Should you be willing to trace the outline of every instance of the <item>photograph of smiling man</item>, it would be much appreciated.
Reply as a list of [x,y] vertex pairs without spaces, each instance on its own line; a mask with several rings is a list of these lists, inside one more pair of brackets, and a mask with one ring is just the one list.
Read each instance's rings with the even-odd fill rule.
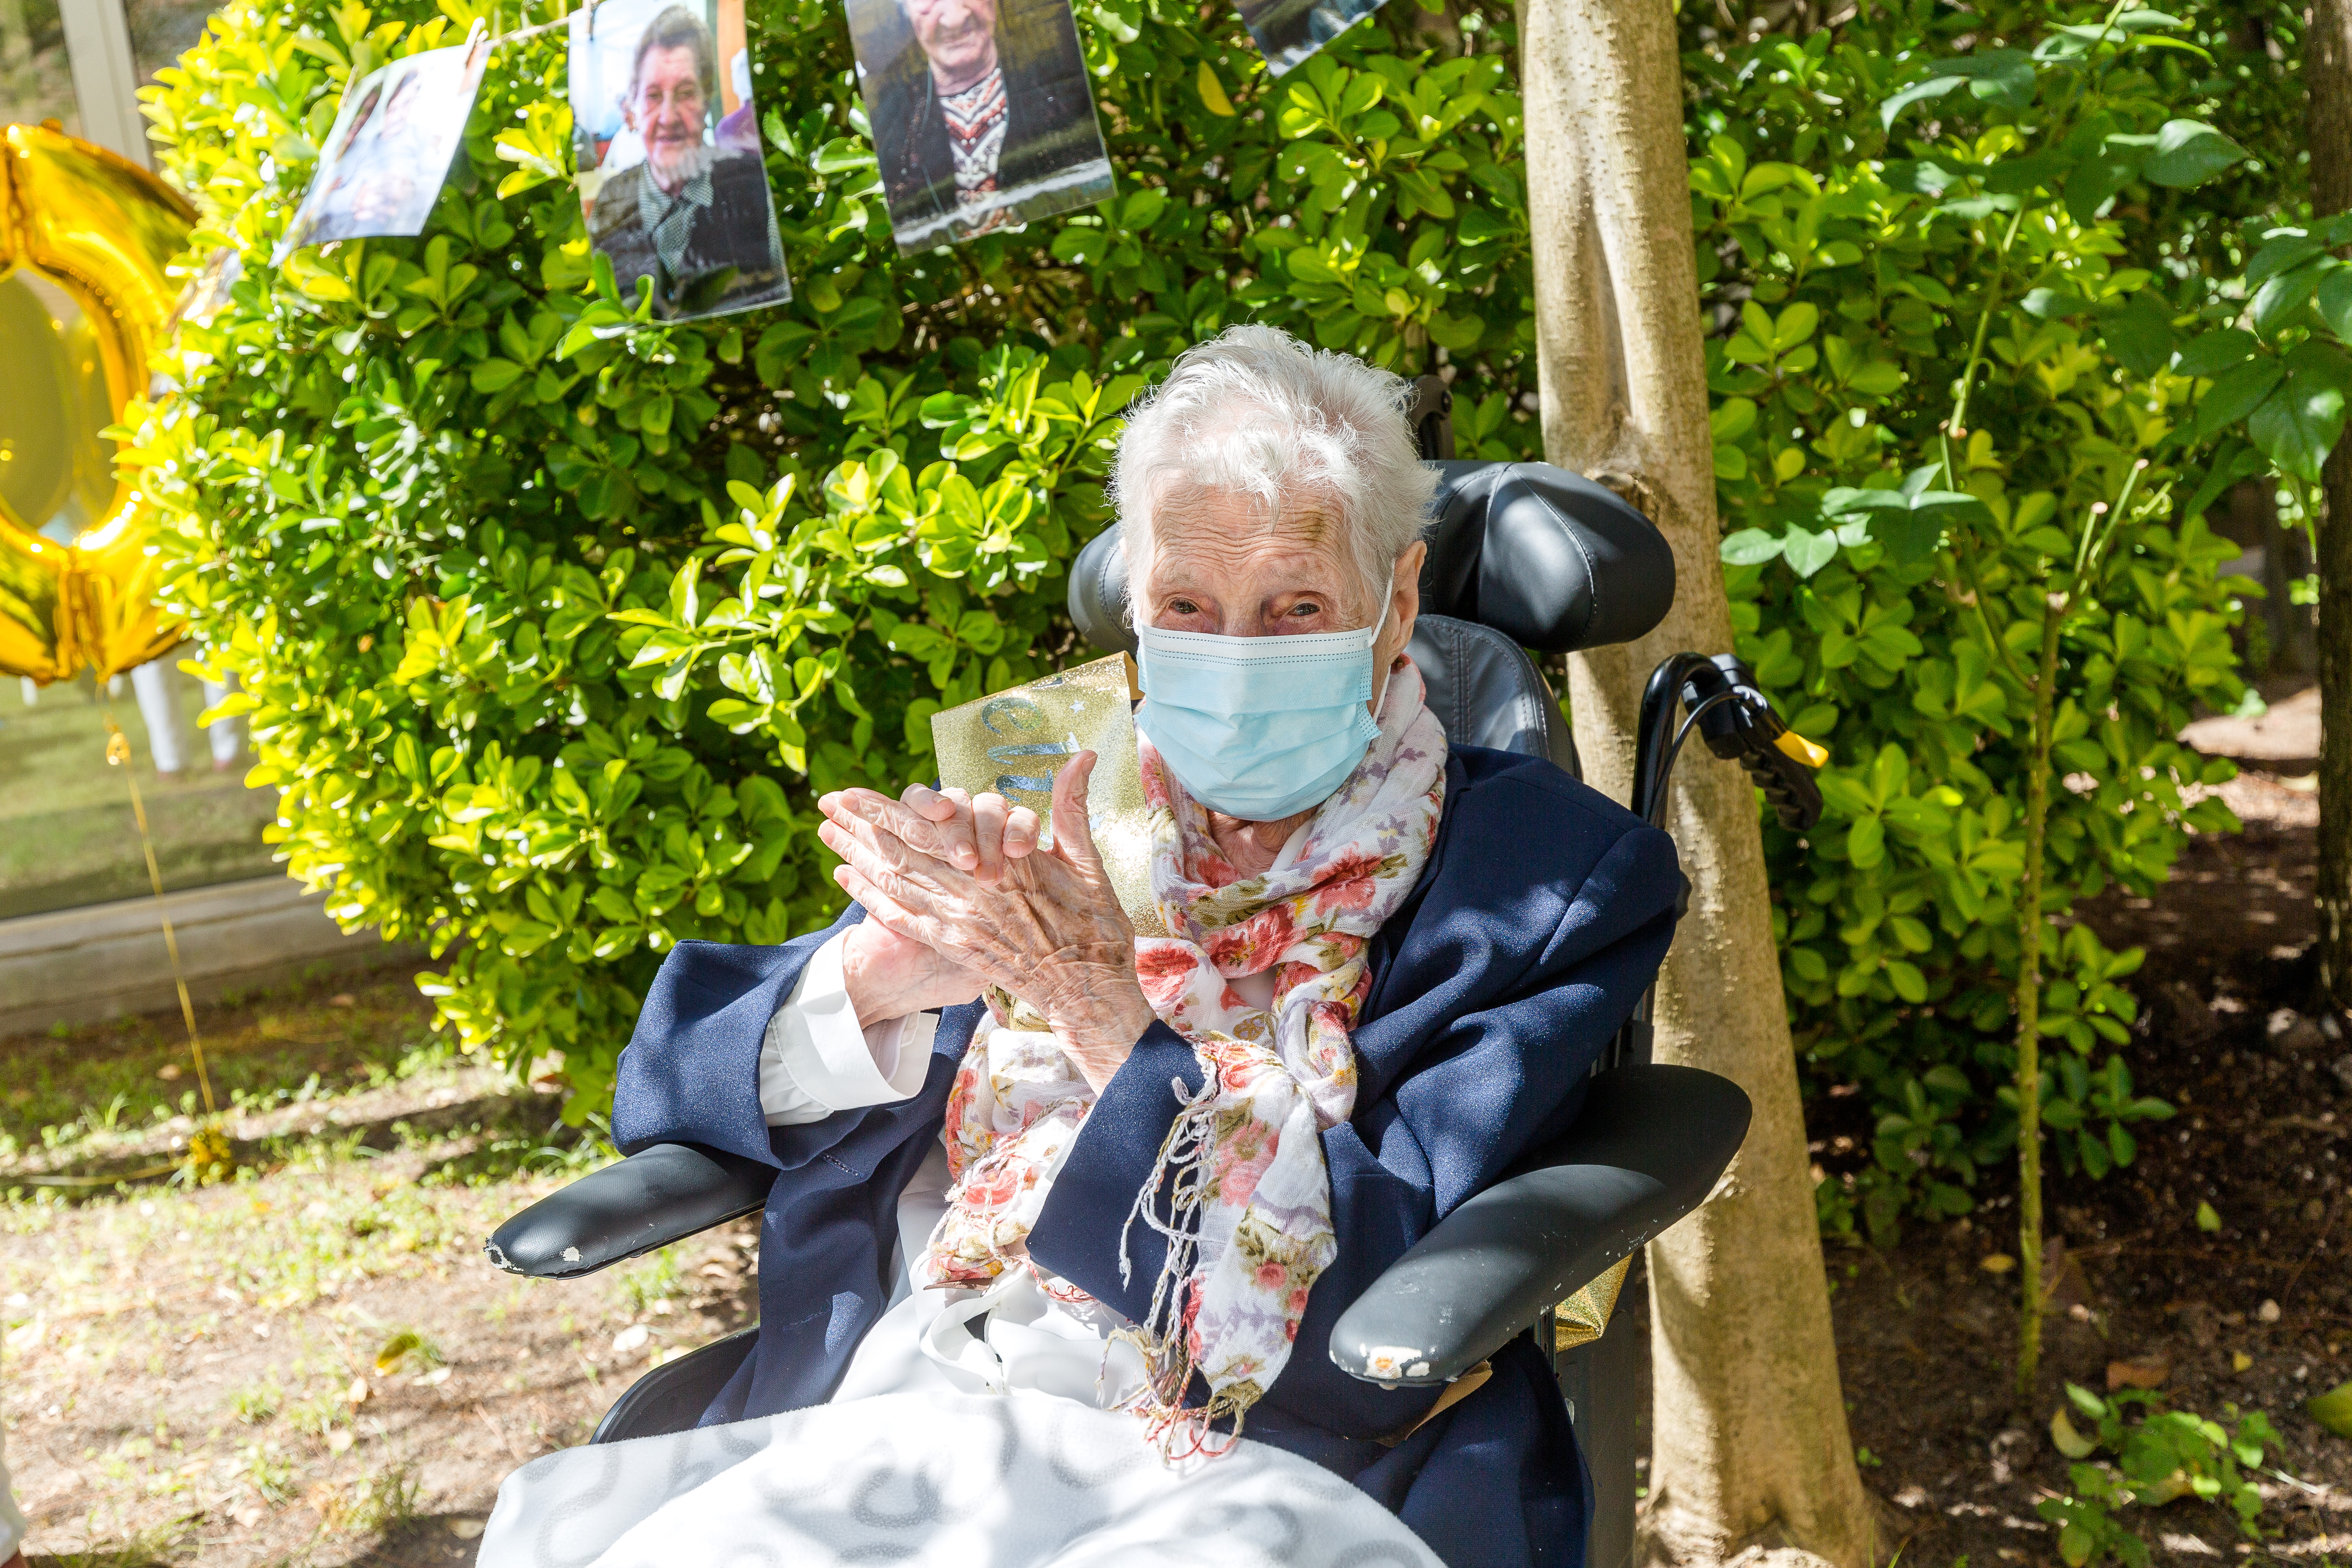
[[654,315],[664,321],[704,317],[775,304],[792,298],[751,105],[741,0],[607,0],[575,14],[571,22],[570,91],[580,184],[593,244],[610,259],[623,300],[635,304],[644,279],[651,282]]
[[846,0],[846,8],[886,195],[899,247],[909,252],[1027,222],[1105,199],[1112,194],[1112,179],[1068,0]]

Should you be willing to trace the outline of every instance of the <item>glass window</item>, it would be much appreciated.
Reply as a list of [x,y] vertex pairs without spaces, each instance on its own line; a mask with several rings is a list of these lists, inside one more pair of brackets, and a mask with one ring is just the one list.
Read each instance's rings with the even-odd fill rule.
[[58,0],[0,0],[0,123],[58,121],[67,133],[80,135],[81,126]]
[[[105,720],[110,710],[130,742],[164,885],[170,891],[278,873],[261,830],[275,816],[277,790],[242,787],[250,755],[215,756],[211,735],[194,725],[206,696],[197,681],[170,668],[163,692],[178,732],[159,750],[129,676],[121,679],[119,697],[96,685],[89,675],[0,698],[0,919],[149,896],[150,881],[122,771],[107,763]],[[157,662],[169,668],[183,656],[175,652]],[[171,773],[158,772],[158,762],[178,763]]]
[[[218,5],[216,0],[123,0],[139,86],[153,85],[158,71],[172,65],[200,39],[207,21]],[[0,0],[3,8],[9,0]]]

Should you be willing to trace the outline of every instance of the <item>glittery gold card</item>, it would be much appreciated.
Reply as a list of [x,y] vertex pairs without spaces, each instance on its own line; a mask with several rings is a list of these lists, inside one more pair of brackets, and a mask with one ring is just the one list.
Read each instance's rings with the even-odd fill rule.
[[1094,751],[1098,758],[1088,785],[1089,826],[1114,889],[1138,935],[1167,935],[1150,887],[1150,847],[1148,814],[1141,789],[1129,659],[1120,654],[1065,670],[1038,681],[939,712],[931,720],[940,783],[976,795],[992,791],[1036,812],[1041,826],[1041,848],[1052,848],[1051,790],[1057,770],[1080,751]]
[[1630,1267],[1631,1256],[1615,1263],[1554,1309],[1556,1351],[1566,1351],[1599,1340],[1605,1332]]

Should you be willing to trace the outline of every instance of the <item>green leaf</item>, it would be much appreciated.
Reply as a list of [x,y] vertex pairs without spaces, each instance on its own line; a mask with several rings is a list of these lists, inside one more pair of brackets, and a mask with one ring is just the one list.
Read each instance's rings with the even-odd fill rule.
[[1759,412],[1757,404],[1749,398],[1735,396],[1725,399],[1710,413],[1710,428],[1714,440],[1718,443],[1738,442],[1755,426]]
[[2352,1381],[2348,1381],[2306,1402],[2305,1412],[2314,1423],[2339,1437],[2352,1438]]
[[2320,479],[2322,466],[2343,429],[2346,417],[2346,390],[2341,377],[2317,369],[2298,369],[2286,378],[2248,418],[2248,434],[2256,447],[2282,469],[2315,484]]
[[1204,58],[1201,63],[1196,79],[1196,89],[1211,113],[1221,118],[1234,118],[1236,110],[1210,62]]
[[2032,104],[2038,81],[2032,59],[2021,50],[1990,48],[1971,55],[1933,61],[1928,78],[1891,96],[1881,104],[1882,125],[1890,129],[1902,110],[1917,101],[1941,96],[1966,83],[1974,98],[2012,110],[2024,110]]
[[2250,313],[2254,331],[2265,340],[2275,340],[2282,329],[2293,325],[2322,278],[2320,267],[2305,267],[2273,278],[2255,291]]
[[2320,318],[2339,342],[2352,343],[2352,268],[2336,267],[2328,270],[2318,285],[2314,302]]
[[2169,188],[2193,188],[2249,157],[2244,149],[2210,124],[2184,119],[2167,121],[2158,132],[2156,143],[2143,168],[2144,176],[2152,184]]
[[2095,154],[2079,160],[2066,177],[2063,187],[2064,203],[2069,216],[2078,224],[2089,224],[2104,205],[2135,178],[2138,177],[2145,159],[2144,149],[2110,143]]
[[1791,524],[1781,542],[1781,555],[1801,578],[1810,578],[1835,559],[1839,547],[1835,532],[1813,533]]
[[1123,202],[1120,208],[1120,225],[1129,230],[1141,231],[1150,228],[1168,205],[1168,193],[1163,189],[1153,186],[1133,191]]
[[1818,308],[1809,302],[1799,300],[1784,310],[1771,328],[1771,345],[1776,352],[1783,353],[1810,339],[1817,329],[1820,314]]
[[1763,530],[1751,528],[1738,531],[1726,537],[1719,547],[1720,557],[1727,564],[1738,566],[1760,565],[1780,556],[1783,547],[1782,540]]
[[2327,243],[2319,237],[2300,232],[2290,232],[2273,238],[2263,244],[2247,263],[2244,279],[2247,288],[2256,288],[2275,275],[2286,271],[2326,252]]
[[494,395],[521,378],[525,367],[506,359],[493,358],[476,363],[470,373],[470,384],[476,392]]
[[812,166],[819,174],[833,175],[877,166],[877,155],[871,143],[857,138],[835,138],[822,144],[812,160]]
[[1438,312],[1430,321],[1426,329],[1431,340],[1454,353],[1465,353],[1475,348],[1485,335],[1486,324],[1477,315]]
[[2252,413],[2286,374],[2283,361],[2268,355],[2245,362],[2220,374],[2199,406],[2194,432],[2200,438],[2233,426]]
[[2177,374],[2195,377],[2211,377],[2245,362],[2260,352],[2260,342],[2251,332],[2232,328],[2210,331],[2191,340],[2181,348],[2173,368]]
[[1917,491],[1832,488],[1823,498],[1822,515],[1833,519],[1865,520],[1871,536],[1885,545],[1892,559],[1906,564],[1925,559],[1937,549],[1947,526],[1990,517],[1980,499],[1965,492],[1921,489]]
[[2118,362],[2137,376],[2151,376],[2163,369],[2172,357],[2173,333],[2168,313],[2147,290],[2134,294],[2122,307],[2103,313],[2098,320],[2103,339]]

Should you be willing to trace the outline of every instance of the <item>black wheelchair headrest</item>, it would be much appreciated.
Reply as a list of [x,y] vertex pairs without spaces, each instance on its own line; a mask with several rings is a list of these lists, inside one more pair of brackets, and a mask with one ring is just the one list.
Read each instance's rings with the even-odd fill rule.
[[[1673,603],[1675,566],[1668,542],[1641,513],[1598,483],[1547,464],[1442,459],[1430,464],[1440,474],[1421,584],[1423,613],[1482,623],[1538,653],[1559,653],[1634,640],[1657,625]],[[1067,604],[1073,619],[1088,642],[1106,651],[1134,651],[1135,640],[1126,617],[1127,567],[1116,523],[1084,547],[1072,571]]]

